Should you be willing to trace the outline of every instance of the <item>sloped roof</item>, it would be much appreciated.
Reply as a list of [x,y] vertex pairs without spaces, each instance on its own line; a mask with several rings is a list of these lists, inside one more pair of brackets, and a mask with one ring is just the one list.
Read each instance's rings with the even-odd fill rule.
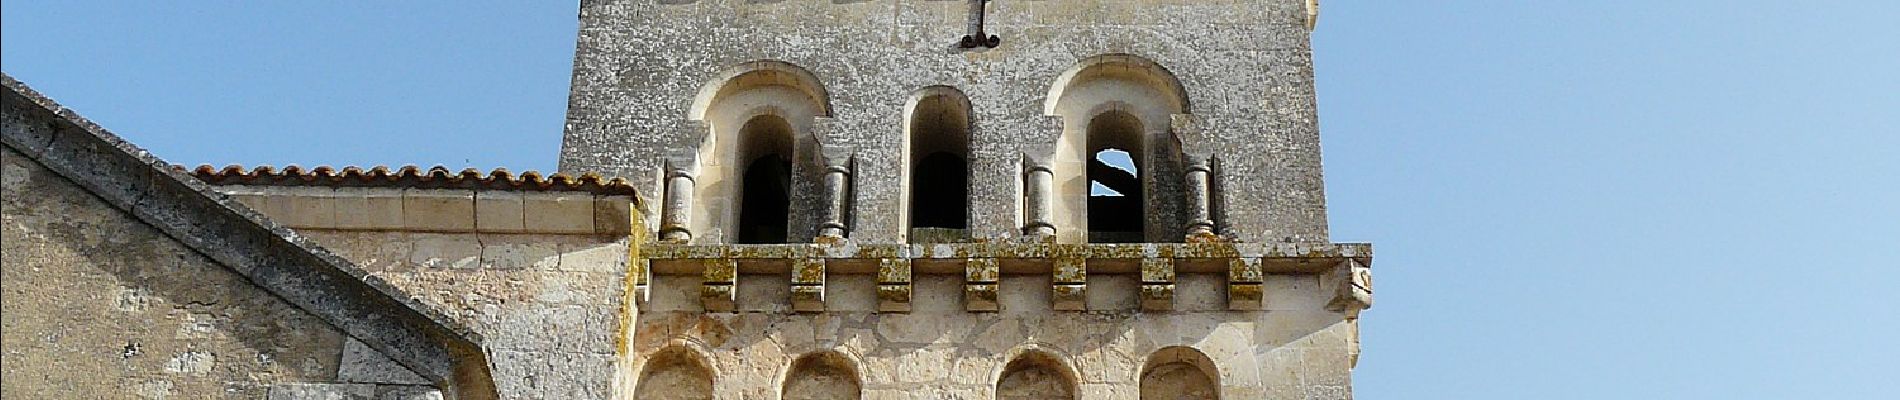
[[171,237],[214,260],[271,293],[320,318],[461,398],[495,398],[495,392],[480,335],[426,306],[349,261],[335,255],[230,198],[73,112],[4,73],[0,73],[6,113],[21,112],[30,123],[1,130],[0,141]]
[[307,169],[294,165],[279,169],[265,165],[247,169],[239,164],[219,168],[209,165],[202,165],[188,171],[182,166],[173,167],[210,184],[218,185],[365,187],[389,187],[439,189],[466,189],[524,191],[564,191],[587,192],[599,195],[635,195],[635,189],[622,178],[607,178],[591,173],[574,176],[558,173],[547,177],[534,170],[515,175],[504,168],[497,168],[485,174],[472,167],[455,173],[443,166],[436,166],[425,170],[414,165],[404,166],[392,171],[387,165],[365,168],[350,166],[339,169],[323,166]]

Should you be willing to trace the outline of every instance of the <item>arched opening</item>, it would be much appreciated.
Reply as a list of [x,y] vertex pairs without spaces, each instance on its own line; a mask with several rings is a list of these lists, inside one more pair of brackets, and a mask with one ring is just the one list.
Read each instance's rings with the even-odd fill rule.
[[853,400],[861,398],[861,384],[855,364],[840,354],[830,351],[804,355],[794,360],[783,384],[781,399],[786,400]]
[[1126,54],[1111,54],[1085,58],[1056,78],[1044,103],[1045,114],[1062,118],[1063,131],[1057,142],[1051,170],[1056,186],[1051,218],[1057,227],[1058,242],[1147,242],[1175,236],[1184,231],[1183,170],[1180,154],[1169,129],[1173,115],[1188,113],[1189,101],[1181,82],[1163,67],[1145,58]]
[[907,140],[908,144],[908,236],[911,242],[955,242],[967,237],[969,219],[969,170],[970,112],[968,100],[954,88],[938,86],[924,89],[914,97],[908,110]]
[[997,383],[995,399],[1003,400],[1072,400],[1076,398],[1075,379],[1067,368],[1056,358],[1046,353],[1032,351],[1026,352],[1007,363]]
[[635,389],[634,398],[638,400],[709,400],[713,398],[713,375],[702,359],[692,352],[682,348],[669,348],[654,354],[646,361]]
[[817,118],[830,115],[827,92],[814,74],[792,64],[766,60],[744,63],[719,73],[698,92],[686,117],[703,123],[705,136],[699,141],[694,192],[689,225],[697,243],[783,243],[811,238],[817,226],[817,197],[796,194],[819,190],[824,167],[817,161],[818,138],[812,133]]
[[1144,400],[1216,400],[1220,398],[1219,375],[1214,363],[1202,353],[1191,348],[1177,346],[1161,349],[1152,354],[1144,365],[1140,382],[1140,398]]
[[1090,188],[1086,212],[1088,220],[1088,241],[1094,243],[1132,243],[1144,241],[1145,213],[1145,181],[1138,156],[1146,154],[1142,122],[1133,115],[1121,110],[1111,110],[1098,115],[1089,121],[1087,132],[1088,163],[1086,173]]
[[786,120],[774,115],[759,115],[748,121],[740,130],[741,143],[740,160],[746,164],[741,180],[740,214],[735,242],[752,244],[783,243],[787,240],[791,194],[791,182],[792,128]]

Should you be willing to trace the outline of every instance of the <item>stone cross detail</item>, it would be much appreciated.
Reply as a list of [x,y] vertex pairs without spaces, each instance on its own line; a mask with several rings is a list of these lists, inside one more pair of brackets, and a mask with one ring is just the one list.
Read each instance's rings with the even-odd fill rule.
[[959,48],[970,49],[979,47],[994,48],[1000,44],[1000,38],[995,35],[984,33],[985,10],[989,0],[970,0],[971,8],[969,19],[969,33],[962,37],[958,44]]

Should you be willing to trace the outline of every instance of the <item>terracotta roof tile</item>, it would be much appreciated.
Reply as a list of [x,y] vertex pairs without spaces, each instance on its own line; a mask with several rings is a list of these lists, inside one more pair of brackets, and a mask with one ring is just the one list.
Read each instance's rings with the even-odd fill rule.
[[579,191],[605,195],[634,195],[636,191],[622,178],[604,178],[597,174],[587,173],[577,177],[559,173],[547,177],[533,170],[516,175],[503,168],[497,168],[486,174],[472,167],[455,173],[443,166],[436,166],[425,170],[412,164],[393,170],[386,166],[377,166],[367,169],[349,165],[339,170],[326,165],[307,169],[295,165],[287,166],[280,170],[268,165],[259,165],[247,171],[242,165],[234,165],[218,168],[207,164],[188,170],[182,165],[173,167],[212,185],[303,186],[418,188],[429,189],[472,189],[526,191]]

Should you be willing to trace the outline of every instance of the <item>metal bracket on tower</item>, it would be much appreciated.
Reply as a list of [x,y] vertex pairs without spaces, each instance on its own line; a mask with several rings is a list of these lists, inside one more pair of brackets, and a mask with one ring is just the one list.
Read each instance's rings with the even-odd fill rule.
[[971,49],[979,47],[994,48],[1000,44],[1000,38],[992,34],[985,34],[984,29],[986,7],[989,0],[970,0],[971,8],[969,20],[969,33],[960,39],[958,46],[965,49]]

